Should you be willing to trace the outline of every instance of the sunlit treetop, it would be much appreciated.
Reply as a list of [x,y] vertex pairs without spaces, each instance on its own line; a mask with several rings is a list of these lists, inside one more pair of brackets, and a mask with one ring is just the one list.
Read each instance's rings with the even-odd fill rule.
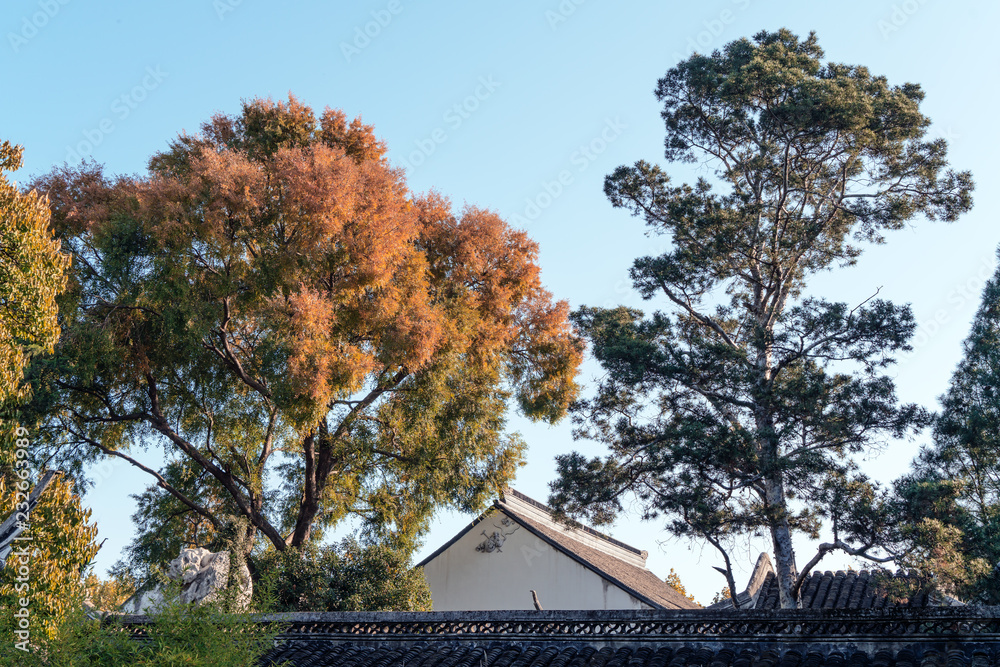
[[176,511],[197,513],[218,532],[240,516],[277,548],[305,544],[319,530],[355,513],[374,528],[413,537],[438,505],[476,508],[511,481],[525,449],[518,436],[504,432],[508,401],[532,419],[559,420],[577,394],[575,377],[583,350],[569,323],[567,303],[554,301],[540,281],[537,244],[491,211],[469,205],[457,212],[441,195],[410,193],[402,170],[392,167],[371,127],[328,108],[320,117],[291,96],[287,102],[251,99],[237,116],[216,115],[194,135],[182,135],[150,160],[147,176],[110,178],[93,163],[57,169],[36,184],[52,198],[54,225],[77,261],[66,306],[67,334],[44,382],[53,444],[74,461],[104,455],[129,457],[130,448],[153,437],[194,467],[197,487],[184,492],[159,471],[155,477],[167,517]]

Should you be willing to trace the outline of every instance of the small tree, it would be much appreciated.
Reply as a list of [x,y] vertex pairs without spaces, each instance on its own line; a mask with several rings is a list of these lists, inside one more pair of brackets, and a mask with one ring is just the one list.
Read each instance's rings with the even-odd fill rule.
[[[28,611],[30,615],[29,642],[54,637],[59,624],[79,608],[85,598],[85,578],[91,563],[98,551],[96,525],[90,521],[91,511],[83,507],[71,481],[57,476],[49,485],[30,515],[29,529],[21,535],[27,540],[17,543],[0,574],[0,615],[4,620],[2,630],[4,643],[14,642],[13,627],[7,625],[5,621],[15,621],[14,614],[22,608],[21,600],[28,600]],[[0,473],[0,516],[5,518],[14,512],[20,500],[17,495],[16,478]]]
[[732,600],[732,595],[730,590],[728,586],[725,586],[718,592],[714,595],[711,604],[716,604],[730,600]]
[[[948,170],[945,140],[924,138],[930,122],[918,109],[924,94],[916,84],[892,86],[863,67],[825,62],[814,34],[803,40],[785,30],[734,41],[710,55],[695,54],[668,71],[655,88],[666,126],[666,160],[714,165],[718,190],[707,180],[674,187],[662,169],[642,161],[616,169],[604,182],[611,203],[645,219],[651,233],[669,235],[673,249],[659,256],[636,259],[630,275],[643,298],[662,297],[673,310],[646,317],[636,309],[581,308],[573,316],[607,374],[595,396],[575,406],[579,436],[601,440],[612,452],[606,459],[588,459],[577,453],[560,456],[551,502],[566,512],[603,523],[622,510],[621,495],[632,491],[644,506],[646,519],[665,515],[672,533],[706,540],[723,554],[729,589],[736,590],[726,544],[737,535],[766,534],[771,538],[782,607],[797,607],[798,590],[811,568],[831,549],[878,559],[867,529],[885,518],[871,482],[857,475],[849,457],[928,424],[930,416],[917,405],[898,405],[892,378],[881,373],[906,346],[915,326],[909,308],[874,298],[853,307],[803,295],[811,274],[855,263],[864,243],[884,243],[884,234],[921,215],[950,222],[971,207],[972,176]],[[792,543],[795,531],[818,537],[823,517],[832,519],[833,537],[799,572]],[[844,511],[861,505],[873,511],[867,516],[846,517]]]

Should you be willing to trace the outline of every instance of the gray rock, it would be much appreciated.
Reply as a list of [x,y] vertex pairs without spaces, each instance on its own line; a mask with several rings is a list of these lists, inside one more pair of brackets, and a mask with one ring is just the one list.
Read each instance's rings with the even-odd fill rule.
[[[230,556],[228,552],[213,553],[203,548],[188,548],[181,551],[180,555],[169,564],[167,574],[170,579],[183,582],[180,597],[181,602],[196,604],[215,601],[228,582],[230,569]],[[127,601],[121,610],[129,613],[145,613],[155,611],[163,605],[164,597],[162,586],[158,585],[150,590],[141,591]],[[249,604],[252,594],[252,582],[248,568],[244,563],[237,575],[238,590],[236,594],[236,605],[238,609],[245,609]]]

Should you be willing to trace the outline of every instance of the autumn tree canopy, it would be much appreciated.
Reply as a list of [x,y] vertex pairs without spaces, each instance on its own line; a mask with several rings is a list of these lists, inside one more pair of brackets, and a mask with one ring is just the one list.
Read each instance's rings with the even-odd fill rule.
[[[25,496],[38,479],[46,458],[33,448],[31,422],[21,420],[18,407],[31,395],[24,377],[28,361],[52,350],[59,337],[56,298],[65,289],[70,257],[62,251],[50,228],[50,214],[45,198],[35,191],[21,192],[4,173],[21,168],[23,149],[6,141],[0,143],[0,521],[25,509]],[[52,634],[58,622],[82,600],[84,575],[98,548],[95,541],[97,530],[70,481],[57,477],[39,498],[38,504],[31,512],[27,529],[0,573],[0,625],[6,638],[14,637],[14,612],[22,608],[21,600],[28,600],[35,639]],[[30,581],[18,576],[21,566],[30,567]]]
[[[98,551],[96,524],[91,521],[91,511],[83,506],[72,482],[58,475],[39,498],[38,504],[30,514],[30,527],[22,536],[30,539],[17,543],[0,574],[0,625],[6,637],[14,637],[13,630],[16,626],[15,612],[22,608],[21,600],[28,599],[32,623],[32,638],[53,637],[60,622],[79,609],[84,599],[84,584],[90,566]],[[5,466],[0,478],[0,516],[5,518],[15,512],[21,499],[16,492],[18,478]],[[26,564],[30,571],[30,579],[19,575],[19,568]]]
[[24,369],[31,353],[51,352],[58,336],[56,297],[65,287],[65,272],[69,264],[69,257],[61,252],[58,240],[53,239],[49,226],[49,211],[43,198],[33,191],[23,193],[7,179],[5,172],[18,170],[22,162],[23,149],[4,140],[0,145],[0,402],[24,399],[26,386],[22,385]]
[[[520,437],[505,430],[505,413],[511,400],[531,419],[559,420],[575,396],[581,345],[571,331],[566,303],[554,301],[540,283],[536,244],[490,211],[469,205],[457,213],[441,195],[413,195],[371,128],[330,108],[319,116],[290,96],[289,101],[249,100],[237,116],[216,115],[194,135],[183,134],[149,161],[148,174],[113,178],[95,164],[58,168],[33,184],[51,198],[55,229],[74,259],[69,291],[61,304],[64,332],[53,359],[34,369],[37,397],[33,407],[45,419],[48,446],[68,467],[117,456],[149,474],[154,482],[145,499],[159,508],[160,522],[147,528],[159,535],[190,534],[199,545],[237,539],[248,550],[260,539],[278,550],[303,546],[351,515],[361,520],[369,535],[411,545],[436,507],[478,508],[511,480],[525,450]],[[144,448],[162,448],[165,465],[149,465]]]
[[[611,204],[644,219],[651,234],[665,234],[672,245],[663,255],[636,259],[630,275],[645,299],[659,298],[670,309],[647,316],[632,308],[582,308],[573,315],[607,374],[594,395],[577,407],[581,435],[606,443],[611,455],[596,459],[573,453],[561,457],[551,503],[566,512],[605,522],[622,510],[622,497],[635,494],[649,518],[662,516],[671,532],[705,541],[721,550],[730,590],[736,590],[727,550],[735,536],[762,534],[771,538],[782,607],[797,607],[798,591],[810,569],[833,549],[871,558],[887,558],[873,537],[884,527],[884,494],[858,472],[850,457],[929,423],[929,415],[916,405],[898,405],[892,377],[884,372],[914,333],[911,309],[875,297],[854,306],[805,295],[811,275],[854,263],[866,244],[885,242],[884,234],[919,216],[951,222],[971,207],[972,176],[948,169],[946,141],[926,138],[930,120],[919,111],[924,94],[916,84],[891,85],[862,66],[826,62],[814,34],[803,40],[783,29],[735,41],[709,55],[696,54],[669,70],[655,88],[666,130],[665,157],[670,162],[699,162],[714,169],[715,179],[674,186],[664,169],[643,161],[616,169],[604,182]],[[792,542],[796,531],[818,538],[825,518],[834,533],[799,570]]]

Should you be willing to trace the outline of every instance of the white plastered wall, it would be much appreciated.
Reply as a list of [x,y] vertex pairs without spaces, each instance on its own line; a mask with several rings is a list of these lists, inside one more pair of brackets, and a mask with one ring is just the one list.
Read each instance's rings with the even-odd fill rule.
[[[529,590],[535,589],[544,609],[649,609],[648,605],[550,545],[502,512],[495,511],[423,567],[431,591],[434,611],[534,609]],[[497,531],[502,536],[503,544],[491,551],[477,551],[477,546],[481,545]]]

